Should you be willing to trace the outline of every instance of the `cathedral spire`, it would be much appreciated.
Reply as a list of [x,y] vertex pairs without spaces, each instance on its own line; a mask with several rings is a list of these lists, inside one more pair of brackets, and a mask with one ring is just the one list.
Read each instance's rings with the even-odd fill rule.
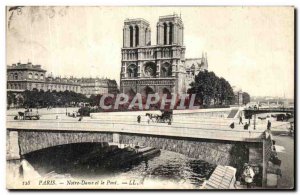
[[205,54],[205,65],[208,66],[207,53],[206,51]]
[[205,63],[204,52],[202,52],[201,62],[204,63]]

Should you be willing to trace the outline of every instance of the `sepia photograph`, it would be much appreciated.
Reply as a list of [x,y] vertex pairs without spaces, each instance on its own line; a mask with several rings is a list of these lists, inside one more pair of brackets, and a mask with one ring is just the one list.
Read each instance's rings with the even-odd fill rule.
[[5,7],[6,75],[6,189],[11,190],[185,190],[213,191],[228,190],[232,191],[275,190],[295,190],[295,106],[295,7],[290,6],[25,6],[10,5]]

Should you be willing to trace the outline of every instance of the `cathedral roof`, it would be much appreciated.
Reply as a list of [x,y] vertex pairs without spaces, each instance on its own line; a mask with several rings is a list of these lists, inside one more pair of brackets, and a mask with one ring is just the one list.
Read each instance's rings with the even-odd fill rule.
[[204,58],[186,58],[185,61],[185,65],[186,69],[197,69],[199,68],[204,69],[208,69],[208,67],[207,60]]
[[185,64],[186,68],[190,68],[201,67],[202,59],[203,58],[188,58],[185,60]]

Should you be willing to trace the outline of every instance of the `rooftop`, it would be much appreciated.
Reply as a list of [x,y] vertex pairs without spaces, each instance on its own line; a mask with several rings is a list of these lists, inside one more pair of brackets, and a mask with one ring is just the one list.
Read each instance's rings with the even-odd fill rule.
[[46,72],[47,71],[43,69],[42,70],[41,65],[34,65],[30,62],[26,63],[28,64],[23,64],[20,62],[16,63],[18,64],[7,65],[7,69],[10,70],[14,70],[14,69],[18,70],[22,69],[27,70],[27,69],[40,71]]
[[137,22],[143,22],[149,25],[149,22],[146,20],[142,18],[135,18],[131,19],[127,18],[128,19],[125,19],[124,23]]

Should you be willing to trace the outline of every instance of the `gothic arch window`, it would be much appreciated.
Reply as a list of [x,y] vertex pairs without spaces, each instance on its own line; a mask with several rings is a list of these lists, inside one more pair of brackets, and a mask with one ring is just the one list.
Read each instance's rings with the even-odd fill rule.
[[169,25],[169,44],[171,45],[173,41],[173,26],[174,26],[171,22]]
[[167,45],[167,29],[168,27],[166,23],[163,24],[164,32],[164,45]]
[[131,97],[135,96],[136,94],[136,92],[131,88],[125,92],[125,94]]
[[129,27],[130,31],[130,47],[133,47],[133,27],[131,26]]
[[18,80],[18,74],[16,73],[14,73],[14,80]]
[[150,94],[155,94],[154,88],[153,90],[151,87],[147,86],[142,90],[142,96],[148,96]]
[[161,77],[171,77],[172,75],[172,68],[170,64],[168,63],[164,63],[161,67]]
[[162,94],[167,94],[167,96],[170,96],[171,94],[170,90],[168,88],[164,88],[161,90]]
[[127,69],[127,73],[129,78],[133,78],[137,77],[137,66],[134,64],[132,64],[128,66]]
[[29,73],[28,76],[29,79],[32,79],[32,73]]
[[135,26],[135,46],[138,46],[139,44],[139,27],[137,26]]
[[144,66],[144,75],[147,77],[156,77],[156,64],[152,62],[147,62]]
[[145,35],[144,40],[145,38],[146,45],[148,45],[147,41],[149,40],[147,40],[148,36],[147,38],[148,30],[148,28],[145,28]]
[[34,77],[34,79],[38,80],[38,74],[36,73]]
[[43,80],[44,79],[44,75],[42,73],[40,76],[40,80]]

